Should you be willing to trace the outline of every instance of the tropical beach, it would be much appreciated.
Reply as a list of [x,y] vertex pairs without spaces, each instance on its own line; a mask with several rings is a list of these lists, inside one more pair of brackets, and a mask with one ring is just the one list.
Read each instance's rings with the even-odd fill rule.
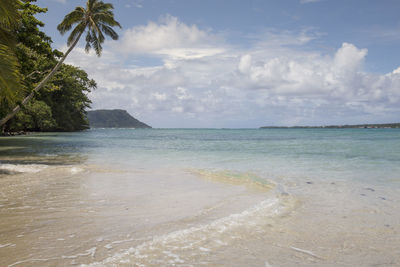
[[0,138],[2,152],[1,161],[1,266],[63,266],[67,265],[114,266],[201,265],[210,266],[270,266],[373,265],[396,266],[399,260],[397,250],[399,242],[399,139],[400,131],[396,129],[280,129],[255,130],[155,129],[97,129],[79,133],[54,133]]
[[137,0],[104,2],[99,0],[0,0],[0,266],[308,266],[398,266],[400,261],[400,60],[398,31],[400,2],[391,0],[377,2],[352,0],[343,5],[329,0],[247,1],[159,1]]

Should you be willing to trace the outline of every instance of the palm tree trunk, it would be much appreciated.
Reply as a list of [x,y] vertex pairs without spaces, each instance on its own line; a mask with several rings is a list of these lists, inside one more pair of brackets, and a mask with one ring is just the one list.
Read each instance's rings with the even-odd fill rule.
[[36,86],[28,96],[24,98],[20,105],[19,103],[10,113],[8,113],[0,122],[0,126],[4,131],[4,127],[1,127],[4,125],[20,111],[21,107],[21,106],[25,106],[33,97],[36,91],[37,92],[38,91],[51,79],[61,66],[64,61],[69,54],[71,52],[78,42],[83,32],[81,32],[73,43],[61,59],[47,76]]

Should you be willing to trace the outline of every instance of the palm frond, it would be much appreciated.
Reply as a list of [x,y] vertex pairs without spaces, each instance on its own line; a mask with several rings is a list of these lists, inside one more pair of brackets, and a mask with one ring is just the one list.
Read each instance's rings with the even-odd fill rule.
[[5,45],[0,45],[0,97],[6,100],[8,102],[13,104],[16,99],[17,93],[22,87],[21,82],[21,78],[19,72],[19,67],[17,59],[14,53],[11,48]]
[[118,22],[114,20],[113,13],[111,12],[99,12],[101,13],[96,13],[93,15],[93,19],[96,21],[100,22],[109,26],[113,27],[117,26],[117,27],[121,28],[121,26]]
[[95,3],[99,1],[95,0],[88,0],[87,3],[87,10],[93,10],[93,5],[97,4]]
[[80,33],[83,33],[85,31],[86,25],[85,21],[83,21],[77,25],[73,30],[69,36],[67,41],[67,45],[70,46],[71,46],[71,44],[75,42]]
[[91,41],[91,45],[94,49],[96,53],[97,56],[100,56],[102,51],[101,41],[100,43],[98,36],[97,38],[96,33],[93,29],[91,33],[92,38]]
[[0,27],[0,44],[6,45],[9,46],[14,46],[15,44],[15,40],[14,36],[9,29],[4,28]]
[[15,46],[15,39],[12,31],[15,27],[20,17],[18,10],[18,6],[21,4],[20,1],[12,0],[1,0],[2,2],[0,6],[0,44],[11,46]]
[[1,0],[0,11],[0,27],[3,28],[7,28],[9,29],[15,26],[17,19],[19,16],[18,12],[18,8],[21,4],[21,2],[17,0]]
[[0,11],[0,96],[2,103],[14,104],[16,100],[16,97],[23,87],[21,81],[21,76],[19,70],[18,60],[15,55],[15,51],[16,41],[13,32],[13,30],[19,20],[18,8],[21,3],[15,0],[1,0]]
[[83,21],[85,16],[85,11],[83,7],[76,7],[75,10],[65,16],[63,20],[57,27],[58,31],[63,35],[64,34],[71,29],[74,24],[78,23]]
[[110,3],[105,3],[102,1],[96,1],[93,5],[92,7],[92,11],[95,12],[100,12],[114,9],[113,5]]
[[[102,48],[101,47],[101,44],[104,42],[105,38],[102,32],[99,27],[96,23],[91,17],[89,20],[89,27],[92,31],[92,36],[97,39],[97,41],[100,45],[98,47]],[[96,49],[96,53],[99,57],[100,54],[99,54]]]
[[118,40],[119,37],[117,33],[110,27],[106,25],[102,24],[100,24],[100,27],[103,32],[108,36],[109,36],[114,40]]
[[89,30],[86,36],[86,42],[85,49],[86,53],[88,53],[92,47],[91,48],[92,37],[90,32]]

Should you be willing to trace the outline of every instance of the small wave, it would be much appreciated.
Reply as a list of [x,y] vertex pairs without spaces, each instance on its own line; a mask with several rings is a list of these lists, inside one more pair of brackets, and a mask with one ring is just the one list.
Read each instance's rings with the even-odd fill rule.
[[133,263],[137,266],[160,265],[191,264],[194,262],[196,257],[203,256],[207,257],[210,251],[214,251],[219,248],[224,247],[246,235],[263,232],[263,228],[268,222],[267,218],[271,218],[282,213],[287,208],[281,198],[275,197],[265,200],[250,208],[240,213],[234,214],[218,219],[207,224],[176,231],[165,235],[155,237],[151,240],[143,243],[137,247],[133,247],[122,253],[118,253],[113,256],[106,259],[102,262],[98,262],[82,266],[116,266],[120,264],[129,264]]
[[47,168],[48,166],[49,165],[41,164],[18,164],[20,165],[12,164],[0,164],[0,173],[10,174],[19,173],[37,173]]
[[75,259],[81,257],[91,256],[93,259],[96,253],[97,248],[96,247],[92,247],[92,248],[85,251],[85,253],[79,253],[74,255],[68,256],[63,255],[62,258],[63,259]]
[[81,172],[84,170],[82,168],[78,167],[71,167],[70,170],[71,175],[72,174],[76,174]]
[[54,157],[54,158],[58,156],[57,154],[43,153],[39,153],[40,156],[47,157]]
[[0,248],[7,247],[13,247],[17,245],[10,243],[6,243],[8,244],[0,244]]

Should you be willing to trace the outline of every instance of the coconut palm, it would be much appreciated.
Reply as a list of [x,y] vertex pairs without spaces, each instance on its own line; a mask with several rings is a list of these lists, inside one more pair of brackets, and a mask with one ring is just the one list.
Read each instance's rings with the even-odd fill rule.
[[86,44],[85,49],[87,53],[92,47],[98,56],[100,56],[102,51],[102,44],[105,39],[105,35],[109,36],[114,40],[118,40],[118,34],[111,28],[117,26],[121,28],[121,26],[118,22],[114,20],[113,5],[102,1],[94,0],[88,0],[85,7],[76,7],[75,10],[65,16],[64,20],[59,24],[57,28],[62,35],[69,31],[74,26],[75,26],[68,38],[67,44],[69,47],[67,51],[56,65],[51,71],[32,91],[21,103],[21,105],[18,105],[4,118],[0,122],[0,126],[4,125],[7,121],[13,117],[21,108],[24,105],[33,98],[35,92],[41,89],[53,76],[61,66],[65,59],[77,44],[83,34],[86,32]]
[[16,44],[12,32],[15,27],[18,20],[18,9],[19,1],[11,0],[2,0],[0,7],[0,102],[6,101],[9,105],[14,103],[17,92],[20,87],[20,75],[18,69],[18,62],[14,52],[14,49]]

